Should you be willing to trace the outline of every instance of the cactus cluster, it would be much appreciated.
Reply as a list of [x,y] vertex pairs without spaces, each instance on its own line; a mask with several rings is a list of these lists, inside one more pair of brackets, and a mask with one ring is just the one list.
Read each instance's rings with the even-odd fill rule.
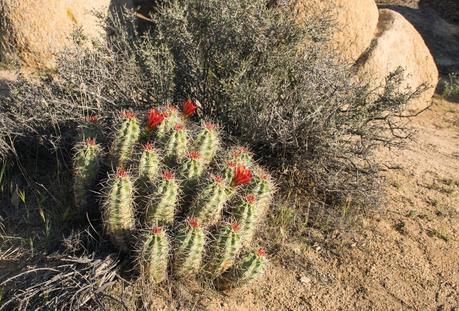
[[247,148],[238,146],[223,148],[219,128],[213,123],[206,121],[201,124],[191,121],[192,117],[198,106],[195,102],[186,99],[181,111],[170,104],[148,110],[145,122],[140,121],[133,111],[124,111],[113,122],[112,142],[106,146],[100,142],[104,137],[95,117],[91,117],[81,128],[79,139],[83,141],[76,144],[74,162],[74,194],[76,207],[83,209],[88,205],[87,195],[98,182],[99,171],[103,168],[109,169],[107,180],[100,182],[105,188],[101,206],[105,232],[115,247],[126,254],[137,254],[136,260],[141,274],[150,282],[159,283],[171,277],[192,277],[200,274],[207,277],[221,290],[243,285],[258,277],[265,271],[266,261],[264,249],[253,247],[255,233],[272,201],[275,187],[271,176],[253,160],[253,155]]

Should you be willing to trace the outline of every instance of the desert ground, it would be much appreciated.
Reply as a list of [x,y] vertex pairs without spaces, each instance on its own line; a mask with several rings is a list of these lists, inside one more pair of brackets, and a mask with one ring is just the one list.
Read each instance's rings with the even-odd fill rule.
[[[252,288],[238,289],[225,294],[195,291],[191,288],[185,288],[174,295],[182,295],[183,300],[159,299],[154,307],[159,310],[379,310],[427,310],[450,311],[459,310],[459,102],[445,99],[437,93],[430,108],[421,114],[411,118],[411,125],[416,131],[415,137],[404,148],[380,151],[377,156],[387,165],[383,174],[386,181],[382,204],[379,209],[369,211],[353,225],[352,229],[324,234],[313,229],[303,240],[291,241],[280,233],[282,242],[270,260],[270,267],[265,278]],[[0,276],[10,274],[19,266],[20,257],[13,253],[1,257],[3,263],[8,263],[8,271],[0,272]],[[9,70],[0,70],[0,95],[8,91],[3,81],[11,81],[16,78]],[[404,1],[379,1],[381,5],[397,5],[416,9],[418,1],[408,0]]]

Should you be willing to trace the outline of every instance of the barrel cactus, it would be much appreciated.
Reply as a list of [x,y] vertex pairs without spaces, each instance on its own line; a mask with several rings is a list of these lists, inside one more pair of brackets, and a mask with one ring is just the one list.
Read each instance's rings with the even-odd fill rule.
[[[112,141],[106,146],[86,136],[94,135],[103,142],[101,132],[91,125],[81,137],[82,141],[76,145],[74,163],[75,178],[74,182],[75,204],[80,206],[86,193],[97,184],[100,168],[106,167],[114,173],[109,174],[107,179],[100,181],[105,186],[102,215],[105,232],[113,244],[119,251],[128,255],[135,253],[140,273],[146,281],[156,284],[171,278],[191,278],[199,275],[213,281],[217,288],[226,289],[247,284],[265,271],[266,262],[264,250],[251,251],[257,229],[272,201],[275,190],[274,181],[267,171],[257,164],[248,148],[241,146],[224,146],[217,124],[207,121],[195,124],[193,115],[201,106],[188,98],[183,104],[181,111],[170,104],[148,110],[144,122],[132,111],[121,112],[121,117],[114,120]],[[103,149],[108,150],[107,165],[104,166]]]

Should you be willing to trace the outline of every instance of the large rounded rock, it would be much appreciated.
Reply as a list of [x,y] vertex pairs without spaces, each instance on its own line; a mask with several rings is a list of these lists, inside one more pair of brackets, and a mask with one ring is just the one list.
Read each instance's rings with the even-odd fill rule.
[[381,10],[376,34],[369,49],[361,57],[357,62],[355,66],[359,77],[365,81],[369,81],[376,86],[383,85],[386,78],[389,74],[395,71],[400,67],[404,69],[404,79],[400,87],[403,90],[414,90],[421,85],[425,84],[430,87],[427,91],[422,94],[420,98],[407,109],[412,110],[419,110],[428,106],[433,95],[439,78],[437,68],[433,58],[422,37],[417,31],[403,16],[396,12],[388,9]]
[[328,45],[331,49],[335,50],[346,60],[352,62],[356,60],[368,47],[374,35],[378,21],[378,10],[374,0],[296,0],[295,9],[297,16],[297,20],[302,21],[305,17],[312,16],[316,16],[320,17],[326,15],[331,14],[334,20],[335,26]]
[[54,55],[61,50],[68,43],[69,37],[75,28],[81,28],[87,36],[96,36],[102,33],[97,19],[94,15],[94,11],[107,12],[111,4],[111,0],[0,0],[0,57],[5,58],[18,58],[25,64],[32,67],[52,67],[54,63]]

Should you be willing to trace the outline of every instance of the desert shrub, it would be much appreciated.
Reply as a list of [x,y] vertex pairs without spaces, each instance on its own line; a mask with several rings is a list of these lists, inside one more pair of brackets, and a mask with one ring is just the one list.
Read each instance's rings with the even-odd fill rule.
[[251,146],[259,159],[271,168],[276,175],[285,175],[285,191],[297,190],[309,197],[308,205],[324,207],[332,212],[331,207],[346,204],[349,210],[373,204],[378,183],[377,175],[378,167],[370,156],[377,147],[396,144],[408,137],[404,118],[398,118],[407,102],[422,91],[402,92],[397,89],[399,74],[388,76],[387,86],[376,90],[355,81],[351,67],[340,62],[322,47],[322,41],[326,40],[332,20],[321,16],[300,22],[295,20],[288,4],[269,5],[263,0],[224,0],[186,1],[171,0],[157,6],[151,13],[150,29],[146,32],[138,34],[130,17],[110,19],[106,24],[108,40],[93,42],[89,48],[84,36],[75,33],[75,45],[60,56],[56,71],[41,77],[39,82],[22,79],[13,87],[10,97],[0,99],[0,149],[2,155],[38,134],[43,142],[52,142],[52,146],[70,149],[75,124],[94,112],[109,115],[121,108],[140,110],[169,101],[181,102],[187,97],[198,99],[202,104],[202,113],[219,123],[230,136],[226,138]]
[[451,73],[444,82],[443,85],[443,95],[447,98],[453,98],[459,96],[459,74],[457,73]]

